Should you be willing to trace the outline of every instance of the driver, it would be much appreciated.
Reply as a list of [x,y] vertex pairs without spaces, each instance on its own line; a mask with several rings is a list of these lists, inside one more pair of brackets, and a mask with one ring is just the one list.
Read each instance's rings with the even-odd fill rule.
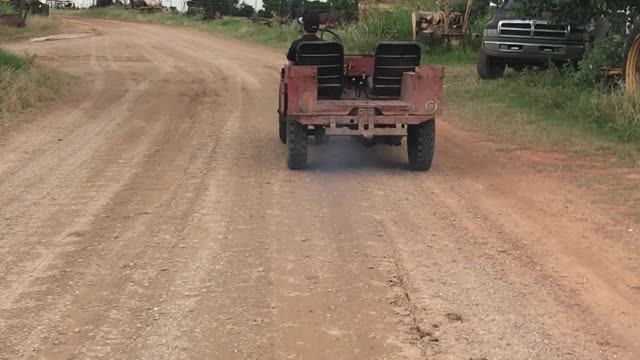
[[289,64],[295,65],[297,54],[297,50],[298,46],[301,42],[318,41],[322,41],[316,34],[319,28],[319,24],[320,20],[318,14],[310,13],[305,13],[302,18],[302,22],[304,30],[304,35],[298,39],[292,42],[287,55],[287,59],[289,60]]

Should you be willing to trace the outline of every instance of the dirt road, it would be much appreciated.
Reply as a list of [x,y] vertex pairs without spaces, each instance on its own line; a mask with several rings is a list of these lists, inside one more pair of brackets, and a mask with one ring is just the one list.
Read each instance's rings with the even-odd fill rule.
[[404,148],[364,148],[349,140],[333,140],[330,145],[310,148],[311,170],[293,173],[285,168],[285,147],[278,142],[276,130],[277,79],[284,55],[255,45],[231,42],[207,34],[156,26],[84,19],[66,21],[76,29],[92,32],[91,37],[11,45],[12,51],[35,53],[42,62],[78,76],[82,88],[68,101],[28,116],[37,118],[1,140],[0,155],[0,359],[630,359],[640,359],[640,229],[600,210],[584,193],[550,175],[539,175],[482,137],[457,130],[444,119],[438,123],[438,145],[434,169],[427,174],[407,172]]

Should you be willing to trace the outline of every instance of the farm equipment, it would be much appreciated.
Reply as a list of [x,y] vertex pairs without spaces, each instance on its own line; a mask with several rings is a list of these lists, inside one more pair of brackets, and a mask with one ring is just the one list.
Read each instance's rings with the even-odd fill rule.
[[362,139],[366,145],[383,144],[400,146],[403,138],[407,136],[407,149],[410,168],[414,170],[425,171],[430,169],[434,155],[435,139],[435,118],[442,113],[442,96],[444,71],[442,67],[420,64],[421,50],[418,44],[411,42],[381,42],[377,46],[374,54],[358,55],[344,55],[343,47],[338,36],[329,30],[320,28],[321,38],[328,32],[334,36],[334,41],[303,42],[299,44],[296,65],[285,65],[281,71],[279,98],[279,139],[288,146],[288,167],[295,170],[306,167],[308,139],[312,135],[317,144],[322,144],[327,136],[350,136]]
[[76,7],[73,1],[71,0],[46,0],[48,6],[49,4],[49,8],[58,9],[73,9]]
[[419,40],[428,44],[432,44],[434,34],[440,34],[447,42],[458,45],[467,32],[471,8],[473,4],[473,0],[468,0],[465,13],[450,10],[449,0],[444,0],[444,8],[437,11],[431,12],[416,10],[412,15],[413,38],[414,42]]
[[640,95],[640,29],[636,28],[635,30],[631,30],[628,36],[625,48],[623,67],[613,68],[602,66],[599,70],[604,74],[603,83],[603,87],[613,88],[623,84],[626,91],[631,94]]
[[637,28],[631,32],[627,42],[625,54],[625,66],[624,71],[625,79],[625,83],[627,91],[633,94],[640,94],[640,29]]

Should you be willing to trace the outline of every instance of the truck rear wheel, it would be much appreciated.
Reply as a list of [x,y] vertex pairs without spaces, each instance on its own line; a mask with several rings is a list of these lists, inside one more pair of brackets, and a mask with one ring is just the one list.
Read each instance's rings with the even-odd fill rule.
[[409,125],[407,131],[407,149],[410,168],[417,171],[428,171],[431,167],[435,150],[435,119],[416,125]]
[[504,75],[506,64],[488,55],[481,49],[479,52],[477,63],[477,72],[480,78],[485,80],[492,79],[496,79],[501,77]]
[[279,115],[279,135],[280,141],[284,144],[286,144],[286,134],[287,130],[286,123],[286,119],[284,115],[280,114]]
[[293,118],[286,119],[286,137],[288,149],[288,159],[287,161],[289,169],[296,170],[305,168],[307,163],[308,134],[308,130],[306,125],[301,124]]

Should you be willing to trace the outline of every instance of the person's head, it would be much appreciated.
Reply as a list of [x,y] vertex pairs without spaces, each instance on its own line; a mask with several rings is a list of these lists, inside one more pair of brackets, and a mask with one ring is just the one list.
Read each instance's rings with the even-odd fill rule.
[[302,18],[302,22],[305,33],[315,34],[318,31],[320,19],[318,14],[310,13],[305,13]]

